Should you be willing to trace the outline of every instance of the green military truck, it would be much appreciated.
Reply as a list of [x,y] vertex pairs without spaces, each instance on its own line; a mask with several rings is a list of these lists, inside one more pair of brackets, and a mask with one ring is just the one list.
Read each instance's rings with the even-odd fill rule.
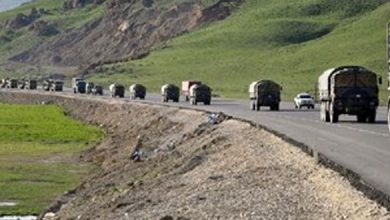
[[251,83],[249,87],[250,107],[251,110],[255,110],[259,111],[261,107],[262,106],[266,106],[270,107],[270,110],[274,111],[278,111],[280,107],[281,96],[281,92],[282,88],[280,85],[275,82],[271,80],[262,80],[258,81],[255,81]]
[[146,93],[146,87],[140,84],[134,84],[129,87],[130,97],[131,99],[135,99],[138,98],[142,100],[145,99]]
[[211,100],[212,94],[211,95],[212,90],[211,89],[208,85],[204,84],[195,84],[190,87],[189,94],[190,103],[193,105],[197,105],[199,102],[203,102],[204,105],[209,105],[211,104]]
[[116,97],[123,98],[124,98],[125,94],[125,87],[123,85],[114,83],[109,86],[109,89],[111,93],[111,95],[114,99]]
[[74,77],[73,79],[72,77],[72,86],[74,94],[78,93],[85,94],[86,92],[86,84],[87,84],[83,78],[78,77]]
[[321,104],[321,121],[335,123],[339,121],[339,116],[343,114],[354,115],[356,116],[358,122],[367,122],[374,123],[376,119],[376,113],[379,102],[378,96],[379,90],[378,83],[381,84],[381,78],[375,73],[363,67],[357,66],[341,66],[339,67],[327,70],[319,77],[318,82],[319,99]]
[[161,92],[162,100],[163,102],[167,102],[170,100],[172,100],[174,102],[179,102],[180,93],[180,89],[178,86],[171,84],[166,84],[161,87]]

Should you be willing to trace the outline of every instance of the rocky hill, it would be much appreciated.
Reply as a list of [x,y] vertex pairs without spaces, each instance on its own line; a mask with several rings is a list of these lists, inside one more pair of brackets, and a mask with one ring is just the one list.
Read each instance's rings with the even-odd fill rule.
[[[170,1],[163,3],[159,1],[147,0],[110,0],[103,3],[105,14],[101,17],[78,28],[65,32],[61,36],[49,41],[47,41],[11,58],[12,61],[46,65],[75,66],[83,66],[98,63],[104,63],[130,59],[135,59],[146,56],[154,46],[158,45],[172,38],[192,30],[198,27],[214,21],[223,19],[230,15],[231,6],[240,1],[236,0],[192,1],[193,0],[178,1]],[[71,0],[64,2],[63,11],[77,10],[92,4],[96,4],[100,5],[104,1],[92,1]]]

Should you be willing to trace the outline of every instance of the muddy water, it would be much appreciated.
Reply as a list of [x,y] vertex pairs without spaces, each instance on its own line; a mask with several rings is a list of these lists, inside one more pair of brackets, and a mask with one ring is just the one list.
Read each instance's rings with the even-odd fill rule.
[[1,12],[13,9],[23,4],[24,3],[32,1],[30,0],[0,0],[0,12]]

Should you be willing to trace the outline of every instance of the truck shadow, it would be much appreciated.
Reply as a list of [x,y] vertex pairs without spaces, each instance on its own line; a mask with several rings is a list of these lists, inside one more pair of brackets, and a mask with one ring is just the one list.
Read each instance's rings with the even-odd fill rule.
[[376,124],[387,125],[388,122],[385,120],[378,120],[374,123],[362,122],[358,122],[355,120],[341,120],[337,123],[342,124]]

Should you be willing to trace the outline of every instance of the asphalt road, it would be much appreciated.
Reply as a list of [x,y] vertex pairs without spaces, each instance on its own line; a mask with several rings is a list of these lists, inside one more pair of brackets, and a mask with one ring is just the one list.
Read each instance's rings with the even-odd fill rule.
[[[280,111],[269,111],[267,107],[258,112],[249,110],[249,100],[240,100],[214,99],[209,107],[201,104],[196,106],[192,106],[181,97],[181,103],[175,103],[169,102],[168,105],[179,106],[218,112],[223,112],[234,117],[245,119],[255,122],[281,133],[316,150],[335,162],[353,171],[361,176],[363,180],[378,189],[390,195],[390,136],[387,125],[386,117],[386,110],[383,106],[378,109],[377,120],[376,124],[361,123],[357,123],[355,117],[345,116],[340,116],[340,122],[336,124],[332,124],[320,122],[320,114],[317,105],[315,110],[295,110],[293,103],[282,103]],[[127,102],[132,102],[161,103],[161,96],[156,94],[148,94],[145,101],[135,100],[131,100],[127,97],[122,101]],[[105,96],[99,98],[110,99],[108,91],[105,91]],[[65,92],[70,94],[71,90],[66,88]],[[78,96],[87,96],[83,95],[78,94]]]

